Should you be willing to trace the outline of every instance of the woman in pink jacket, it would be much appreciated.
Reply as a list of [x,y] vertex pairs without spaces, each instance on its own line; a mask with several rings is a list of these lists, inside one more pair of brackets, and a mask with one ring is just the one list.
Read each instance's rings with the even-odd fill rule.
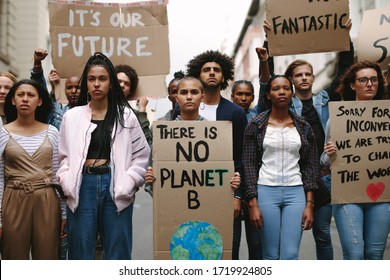
[[132,217],[134,197],[137,188],[143,185],[146,166],[150,149],[137,119],[123,94],[111,61],[104,54],[96,53],[88,60],[81,77],[80,96],[78,102],[78,106],[66,112],[61,123],[59,142],[59,152],[60,166],[57,176],[67,198],[67,216],[69,247],[69,259],[95,259],[96,235],[100,234],[103,247],[103,259],[131,259],[132,241]]

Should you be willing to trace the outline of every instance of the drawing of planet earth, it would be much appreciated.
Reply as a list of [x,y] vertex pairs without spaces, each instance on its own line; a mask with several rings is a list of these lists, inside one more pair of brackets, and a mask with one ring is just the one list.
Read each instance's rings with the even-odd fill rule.
[[173,260],[217,260],[221,259],[223,250],[222,237],[218,230],[212,225],[203,221],[188,221],[177,227],[170,241],[170,253]]

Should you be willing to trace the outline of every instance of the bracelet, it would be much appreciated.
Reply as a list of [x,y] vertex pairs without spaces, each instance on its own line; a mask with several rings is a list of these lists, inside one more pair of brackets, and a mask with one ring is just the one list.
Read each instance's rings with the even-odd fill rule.
[[314,200],[309,200],[305,201],[308,203],[312,203],[314,205],[315,204]]
[[267,61],[269,57],[268,53],[267,56],[264,60],[260,59],[261,62]]
[[41,64],[34,64],[34,68],[37,68],[41,67]]

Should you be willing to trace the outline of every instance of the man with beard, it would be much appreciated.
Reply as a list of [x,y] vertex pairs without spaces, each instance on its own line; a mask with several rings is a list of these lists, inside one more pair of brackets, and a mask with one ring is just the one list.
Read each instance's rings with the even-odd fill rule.
[[[228,81],[233,80],[234,70],[234,63],[232,59],[226,55],[217,51],[209,50],[198,55],[191,59],[187,65],[187,75],[196,77],[200,80],[204,88],[204,97],[199,109],[199,115],[210,121],[231,121],[233,126],[233,159],[236,173],[238,171],[243,179],[242,149],[244,129],[247,123],[246,115],[243,109],[221,96],[221,90],[227,89]],[[235,222],[241,222],[240,214],[241,208],[241,200],[244,196],[243,183],[241,179],[241,184],[234,194],[234,212]]]

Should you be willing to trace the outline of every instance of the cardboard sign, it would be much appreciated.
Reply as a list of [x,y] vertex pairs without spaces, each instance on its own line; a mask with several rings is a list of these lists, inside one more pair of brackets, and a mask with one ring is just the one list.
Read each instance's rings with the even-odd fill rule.
[[331,138],[337,147],[337,152],[335,157],[331,157],[332,190],[331,195],[332,204],[353,203],[384,202],[390,202],[390,100],[364,102],[359,101],[329,102],[330,116],[330,126]]
[[114,65],[125,64],[132,66],[140,77],[138,96],[165,96],[166,89],[165,84],[165,75],[169,73],[169,66],[168,23],[166,5],[157,5],[156,0],[154,5],[138,5],[140,6],[118,4],[90,3],[83,5],[79,2],[71,3],[49,3],[50,27],[50,32],[52,51],[52,57],[54,66],[63,78],[75,75],[80,76],[89,57],[98,51],[104,53]]
[[349,33],[345,28],[345,24],[349,18],[349,0],[293,0],[267,0],[266,9],[266,19],[271,25],[271,31],[267,32],[270,55],[281,55],[300,54],[335,51],[344,51],[349,50]]
[[153,126],[153,167],[157,178],[153,188],[154,255],[154,259],[231,259],[233,228],[233,191],[230,186],[230,181],[234,173],[234,165],[232,159],[232,127],[231,122],[223,121],[154,121]]
[[360,61],[364,60],[375,61],[380,63],[382,69],[387,69],[387,66],[390,61],[390,7],[384,7],[379,9],[365,11],[363,17],[360,27],[358,39],[358,57]]

